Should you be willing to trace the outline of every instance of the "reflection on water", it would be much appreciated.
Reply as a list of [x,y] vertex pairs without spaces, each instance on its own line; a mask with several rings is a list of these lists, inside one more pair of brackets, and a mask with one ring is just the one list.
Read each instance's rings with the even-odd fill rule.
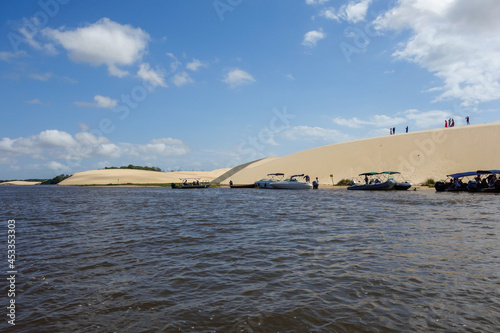
[[16,332],[92,332],[96,331],[123,332],[161,331],[168,332],[293,332],[412,331],[495,332],[500,326],[500,247],[497,209],[500,196],[463,193],[436,193],[430,190],[382,193],[324,189],[316,191],[282,191],[247,189],[227,189],[173,190],[167,188],[1,187],[0,193],[3,220],[16,219],[18,282]]

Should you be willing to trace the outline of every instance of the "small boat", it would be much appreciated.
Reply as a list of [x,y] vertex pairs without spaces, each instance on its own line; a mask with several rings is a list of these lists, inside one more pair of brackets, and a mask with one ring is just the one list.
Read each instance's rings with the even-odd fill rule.
[[412,185],[413,184],[409,182],[403,179],[402,180],[401,173],[399,172],[389,171],[385,171],[380,174],[385,174],[390,176],[397,175],[399,179],[396,179],[397,182],[395,186],[394,185],[394,190],[408,190]]
[[269,178],[264,178],[260,180],[255,182],[255,186],[259,188],[266,189],[270,189],[272,188],[270,184],[274,182],[277,182],[282,181],[283,177],[284,177],[284,173],[271,173],[266,175]]
[[478,192],[493,193],[500,192],[500,170],[479,170],[476,172],[477,176],[475,178],[467,183],[467,188],[469,192]]
[[312,189],[313,187],[314,186],[310,183],[305,181],[298,181],[297,178],[305,178],[307,177],[303,174],[295,174],[297,175],[292,175],[290,178],[283,181],[273,182],[269,185],[274,189]]
[[181,182],[180,184],[176,183],[172,183],[171,185],[172,189],[189,189],[202,188],[206,188],[210,187],[210,183],[208,182],[200,182],[200,178],[180,178]]
[[451,174],[447,175],[448,179],[444,181],[439,181],[435,183],[435,188],[437,192],[444,192],[442,191],[451,192],[459,192],[468,191],[468,184],[474,179],[470,179],[470,177],[477,177],[477,171],[471,171],[469,172],[464,172]]
[[359,176],[364,176],[365,183],[357,182],[353,178],[351,181],[351,186],[347,187],[348,190],[393,190],[397,183],[393,178],[389,177],[384,182],[379,176],[382,174],[378,172],[368,172],[366,173],[359,174]]

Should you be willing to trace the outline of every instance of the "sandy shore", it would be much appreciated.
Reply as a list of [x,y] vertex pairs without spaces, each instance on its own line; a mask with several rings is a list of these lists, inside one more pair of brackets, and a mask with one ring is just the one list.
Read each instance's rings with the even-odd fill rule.
[[336,144],[316,148],[277,158],[268,158],[249,165],[225,179],[220,179],[221,184],[227,184],[231,180],[236,184],[242,184],[251,183],[263,178],[269,173],[283,172],[288,176],[295,174],[308,174],[313,181],[317,176],[322,184],[332,184],[332,178],[335,183],[342,179],[350,178],[364,172],[399,171],[403,177],[415,184],[419,184],[429,178],[436,180],[442,180],[447,174],[482,169],[500,169],[500,155],[496,153],[496,146],[500,141],[500,122],[486,124],[437,129],[410,133],[405,133]]
[[1,182],[0,185],[37,185],[41,183],[41,182],[23,181],[9,181],[7,182]]
[[106,169],[104,170],[94,170],[76,173],[58,184],[61,185],[106,185],[111,184],[115,185],[136,184],[165,184],[174,182],[179,183],[181,178],[200,178],[200,181],[211,181],[231,169],[219,169],[211,171],[191,171],[169,172],[160,172],[139,170],[127,169]]

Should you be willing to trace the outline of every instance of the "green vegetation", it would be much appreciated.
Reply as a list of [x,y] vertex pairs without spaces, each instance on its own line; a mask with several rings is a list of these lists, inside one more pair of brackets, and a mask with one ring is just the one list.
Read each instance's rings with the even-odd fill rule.
[[429,178],[420,184],[423,186],[433,187],[435,186],[435,182],[434,179],[430,178]]
[[338,182],[337,182],[336,186],[350,186],[350,182],[352,182],[348,179],[342,179]]
[[129,164],[128,166],[114,167],[106,167],[103,169],[133,169],[140,170],[153,171],[162,172],[161,168],[157,167],[139,166],[134,166],[136,165]]
[[50,179],[46,180],[41,183],[41,185],[52,185],[57,184],[66,179],[70,177],[72,175],[68,175],[62,174]]

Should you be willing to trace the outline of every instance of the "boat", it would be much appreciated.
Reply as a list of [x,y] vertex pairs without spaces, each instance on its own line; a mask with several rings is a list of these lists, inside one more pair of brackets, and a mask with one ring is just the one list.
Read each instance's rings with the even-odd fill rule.
[[181,182],[180,184],[176,183],[172,183],[171,185],[172,189],[189,189],[202,188],[206,188],[210,187],[210,183],[205,181],[206,182],[200,182],[200,178],[180,178]]
[[[444,192],[442,191],[451,192],[461,192],[468,191],[468,184],[478,176],[477,171],[471,171],[467,172],[464,172],[451,174],[447,175],[447,180],[443,181],[439,181],[435,183],[435,188],[437,192]],[[471,177],[475,177],[472,180]]]
[[307,177],[303,174],[295,174],[297,175],[292,175],[290,178],[283,181],[272,182],[270,185],[273,189],[312,189],[313,187],[314,186],[310,183],[305,181],[298,181],[297,178],[305,178]]
[[491,193],[500,192],[500,170],[479,170],[476,172],[477,176],[475,178],[467,183],[467,188],[469,192],[480,192]]
[[271,173],[266,175],[269,178],[264,178],[260,180],[255,182],[255,186],[259,188],[266,189],[270,189],[272,188],[270,184],[274,182],[277,182],[282,181],[283,177],[284,177],[284,173]]
[[398,175],[397,177],[400,179],[395,179],[397,182],[395,186],[394,185],[394,190],[408,190],[412,185],[413,184],[409,182],[403,179],[402,180],[401,174],[400,172],[388,171],[383,171],[385,172],[381,172],[381,174],[385,174],[389,176],[389,179],[391,176]]
[[398,182],[391,177],[388,177],[384,182],[380,177],[381,173],[377,172],[365,172],[367,173],[362,173],[357,176],[364,176],[364,184],[360,182],[357,182],[353,179],[351,179],[351,186],[347,187],[348,190],[393,190],[397,183]]

